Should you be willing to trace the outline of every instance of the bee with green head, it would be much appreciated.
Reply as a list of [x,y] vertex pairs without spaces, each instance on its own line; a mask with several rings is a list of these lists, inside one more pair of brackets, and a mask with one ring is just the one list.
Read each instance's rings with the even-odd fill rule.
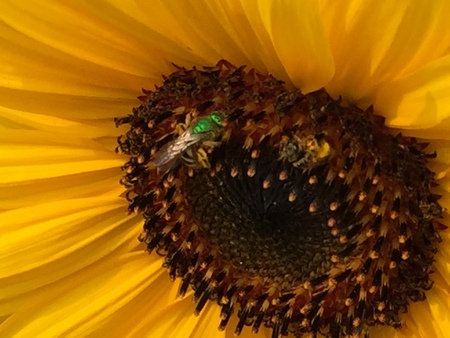
[[[196,145],[201,145],[205,142],[213,141],[224,129],[224,121],[226,117],[225,113],[221,111],[213,111],[208,116],[204,116],[197,119],[178,137],[165,145],[156,153],[153,162],[158,171],[163,172],[167,171],[175,165],[186,151]],[[195,161],[186,161],[190,163]]]

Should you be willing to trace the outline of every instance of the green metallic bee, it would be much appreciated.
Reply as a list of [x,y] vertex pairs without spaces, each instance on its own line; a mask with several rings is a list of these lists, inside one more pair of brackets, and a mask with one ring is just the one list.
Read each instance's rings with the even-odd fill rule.
[[201,145],[211,143],[224,129],[224,121],[226,117],[225,113],[221,111],[213,111],[207,116],[201,117],[195,120],[179,137],[163,146],[156,154],[153,162],[158,171],[163,172],[167,171],[175,165],[182,156],[187,164],[192,166],[197,161],[193,158],[198,149],[193,150],[195,144],[201,146]]

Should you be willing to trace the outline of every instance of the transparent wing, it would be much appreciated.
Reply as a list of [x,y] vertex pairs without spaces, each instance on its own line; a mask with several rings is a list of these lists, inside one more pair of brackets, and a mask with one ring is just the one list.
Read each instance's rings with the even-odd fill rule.
[[166,171],[172,167],[179,158],[182,153],[190,146],[196,143],[206,136],[203,134],[192,134],[188,129],[176,139],[164,145],[155,155],[153,163],[157,167],[158,171]]

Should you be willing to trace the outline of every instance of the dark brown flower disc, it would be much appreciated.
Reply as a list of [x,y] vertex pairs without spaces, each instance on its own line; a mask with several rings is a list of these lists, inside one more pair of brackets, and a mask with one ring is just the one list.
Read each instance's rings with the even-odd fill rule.
[[[119,139],[119,151],[131,156],[123,168],[125,173],[121,183],[126,186],[130,212],[141,212],[146,220],[141,238],[150,250],[164,256],[164,264],[172,279],[181,278],[179,294],[184,295],[190,287],[194,290],[195,312],[199,313],[209,300],[217,302],[222,308],[218,326],[223,329],[234,312],[239,318],[235,333],[250,325],[255,332],[262,326],[271,327],[274,336],[314,336],[320,332],[330,337],[365,336],[370,326],[379,325],[401,326],[400,313],[407,311],[409,302],[423,300],[432,283],[429,277],[439,237],[442,210],[430,189],[434,184],[434,173],[427,169],[427,160],[435,155],[423,152],[426,145],[401,135],[393,136],[384,125],[384,119],[374,114],[371,108],[364,111],[333,99],[323,90],[307,94],[285,88],[284,83],[272,77],[221,61],[214,67],[186,69],[178,67],[176,72],[164,78],[163,84],[152,91],[144,90],[143,104],[126,117],[117,119],[117,125],[129,124],[130,130]],[[224,118],[216,121],[214,113]]]

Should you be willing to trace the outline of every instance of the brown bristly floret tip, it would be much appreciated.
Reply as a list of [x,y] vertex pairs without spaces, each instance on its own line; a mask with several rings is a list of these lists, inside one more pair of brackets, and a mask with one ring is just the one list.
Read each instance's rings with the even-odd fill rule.
[[[146,220],[141,240],[147,244],[148,251],[162,255],[171,279],[180,278],[179,294],[183,297],[189,288],[194,289],[195,311],[198,315],[209,300],[222,306],[218,327],[224,329],[234,312],[238,316],[237,335],[248,325],[256,333],[263,325],[272,329],[272,337],[286,336],[315,337],[318,332],[332,338],[367,336],[369,326],[380,325],[401,326],[401,315],[412,301],[423,300],[432,283],[429,277],[442,225],[439,221],[442,215],[437,196],[430,192],[435,176],[426,166],[432,156],[423,152],[426,145],[402,135],[392,136],[384,125],[384,120],[369,108],[364,111],[352,106],[345,107],[322,90],[307,94],[285,88],[283,82],[271,76],[221,61],[213,67],[187,69],[180,67],[153,90],[144,90],[140,105],[129,116],[116,119],[116,125],[130,125],[129,131],[118,139],[118,151],[129,156],[121,182],[125,187],[130,212],[141,212]],[[226,118],[219,132],[188,147],[167,171],[158,170],[153,161],[165,144],[178,140],[198,118],[207,117],[214,111],[224,112]]]

